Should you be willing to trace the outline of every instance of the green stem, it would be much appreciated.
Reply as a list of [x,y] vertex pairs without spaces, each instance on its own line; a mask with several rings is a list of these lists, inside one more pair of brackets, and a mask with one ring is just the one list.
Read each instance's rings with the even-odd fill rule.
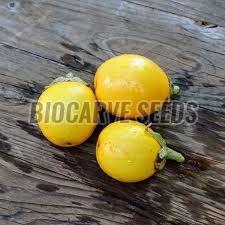
[[66,74],[65,77],[68,78],[74,78],[74,76],[72,72],[70,72]]
[[171,95],[176,95],[180,93],[181,90],[179,86],[173,84],[173,83],[169,78],[170,88],[170,95],[173,96]]
[[176,95],[180,93],[180,87],[176,85],[174,85],[171,81],[170,88],[171,96],[174,95]]
[[177,152],[174,150],[168,147],[164,147],[160,150],[159,154],[159,158],[162,159],[167,159],[174,160],[181,163],[184,162],[185,159],[181,153]]
[[160,134],[156,132],[150,131],[152,132],[149,132],[152,137],[160,144],[161,148],[159,152],[159,157],[161,161],[161,162],[158,163],[158,168],[161,169],[163,168],[167,159],[174,160],[181,163],[184,162],[185,158],[184,157],[181,153],[177,152],[174,150],[168,147],[167,148],[166,142]]
[[180,93],[180,87],[176,85],[172,84],[172,88],[171,89],[172,95],[176,95]]

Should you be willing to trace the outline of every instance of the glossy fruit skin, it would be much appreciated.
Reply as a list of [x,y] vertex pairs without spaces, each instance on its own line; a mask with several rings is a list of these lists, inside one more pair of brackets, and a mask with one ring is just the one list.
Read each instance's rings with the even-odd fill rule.
[[[143,56],[131,54],[125,54],[123,55],[117,56],[110,59],[103,63],[98,69],[95,75],[94,82],[94,86],[96,97],[106,110],[111,113],[120,117],[127,118],[136,118],[145,116],[161,109],[163,104],[166,99],[170,98],[170,82],[164,71],[156,64],[154,62]],[[128,101],[132,103],[128,107],[128,111],[126,114],[121,106],[117,110],[118,103],[115,102],[123,102]],[[139,104],[144,101],[147,103],[142,105]],[[152,103],[155,101],[159,103],[156,104]],[[112,104],[112,107],[109,105]]]
[[96,147],[96,155],[98,163],[102,170],[111,177],[119,181],[124,182],[138,182],[146,179],[152,176],[156,171],[155,166],[161,146],[159,144],[150,134],[151,129],[147,127],[143,124],[135,121],[127,120],[122,121],[114,122],[103,129],[99,136],[98,141]]
[[[97,124],[98,112],[97,105],[97,101],[93,92],[90,87],[78,82],[69,81],[65,82],[60,82],[52,85],[45,90],[41,95],[38,100],[36,108],[36,116],[39,127],[45,137],[51,142],[56,145],[64,147],[76,146],[82,143],[88,139],[94,130]],[[45,122],[47,121],[39,118],[45,118],[47,111],[47,105],[49,101],[51,104],[50,111],[50,115],[52,115],[54,103],[61,102],[66,110],[64,112],[62,120],[59,122],[53,120],[53,116],[49,116],[49,122]],[[87,104],[90,103],[89,106],[90,117],[88,121],[79,117],[84,111],[83,104]],[[76,109],[72,110],[71,118],[72,120],[68,120],[68,112],[68,105],[72,102],[76,102],[80,105]],[[40,113],[38,106],[39,107],[40,103],[43,107]],[[71,121],[76,117],[72,117],[76,115],[78,119]],[[57,115],[59,115],[59,111],[57,111]]]

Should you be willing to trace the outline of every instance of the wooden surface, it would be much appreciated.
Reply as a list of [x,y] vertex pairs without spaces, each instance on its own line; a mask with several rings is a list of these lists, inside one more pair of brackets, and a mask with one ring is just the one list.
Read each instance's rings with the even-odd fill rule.
[[[20,0],[16,1],[0,0],[0,182],[0,224],[5,225],[27,224],[32,225],[96,225],[123,224],[129,225],[216,224],[221,225],[225,224],[225,65],[225,1],[221,0],[105,0]],[[176,99],[186,103],[192,99],[199,104],[197,124],[191,126],[184,124],[176,126],[154,126],[168,141],[169,145],[185,155],[186,161],[182,166],[169,162],[165,169],[150,179],[137,184],[122,184],[107,177],[97,166],[95,156],[95,143],[101,127],[97,128],[93,136],[83,145],[70,149],[56,148],[43,138],[36,126],[28,123],[29,109],[30,102],[38,97],[44,86],[54,78],[67,72],[72,71],[86,81],[92,84],[93,76],[96,69],[104,60],[122,53],[139,53],[156,61],[167,73],[175,83],[181,85],[182,93]]]

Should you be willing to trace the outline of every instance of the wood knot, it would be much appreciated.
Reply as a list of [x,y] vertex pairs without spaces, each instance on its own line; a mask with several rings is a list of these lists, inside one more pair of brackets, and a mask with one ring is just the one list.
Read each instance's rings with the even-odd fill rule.
[[9,8],[14,8],[15,6],[15,2],[11,2],[8,4]]
[[202,20],[196,20],[195,23],[201,26],[203,26],[209,28],[214,28],[218,27],[218,25],[208,22],[210,21]]
[[60,188],[56,186],[49,184],[37,184],[36,187],[37,189],[47,192],[55,192],[59,190]]

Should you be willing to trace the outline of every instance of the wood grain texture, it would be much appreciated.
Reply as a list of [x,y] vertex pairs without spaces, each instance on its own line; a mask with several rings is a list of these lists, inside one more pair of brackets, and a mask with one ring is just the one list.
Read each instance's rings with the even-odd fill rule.
[[0,40],[4,43],[51,60],[65,64],[73,68],[79,68],[93,74],[97,66],[104,60],[114,55],[131,52],[141,54],[151,58],[164,68],[173,80],[182,86],[183,93],[180,97],[181,101],[197,100],[201,107],[225,114],[224,99],[224,95],[223,91],[224,85],[224,44],[225,28],[221,27],[211,28],[205,27],[198,24],[192,19],[160,11],[125,1],[107,1],[107,3],[100,1],[42,1],[17,1],[12,10],[6,1],[2,1],[2,7],[0,7],[1,16],[2,14]]
[[203,26],[211,27],[221,26],[225,27],[225,20],[224,16],[225,2],[222,0],[213,0],[215,1],[207,0],[184,0],[180,1],[176,0],[128,0],[128,2],[135,3],[135,4],[159,10],[163,12],[175,14],[183,17],[187,17],[193,19],[198,23]]
[[[151,1],[152,7],[146,7],[147,1],[68,1],[40,1],[6,1],[0,0],[0,125],[0,224],[64,225],[73,224],[79,225],[114,224],[138,225],[207,224],[224,224],[225,216],[225,98],[224,88],[225,84],[224,68],[225,30],[223,20],[212,16],[216,12],[221,13],[223,2],[219,0],[221,7],[218,11],[218,4],[211,4],[209,0],[205,6],[210,12],[204,17],[195,12],[204,12],[203,1],[184,1],[186,6],[190,4],[196,10],[192,10],[188,6],[185,14],[181,16],[182,5],[171,1]],[[145,55],[159,63],[176,83],[181,85],[182,94],[176,99],[183,102],[194,100],[199,103],[197,124],[191,126],[185,123],[175,126],[154,126],[167,140],[169,145],[184,154],[187,160],[182,166],[169,161],[167,167],[148,180],[137,184],[121,184],[104,175],[97,165],[95,157],[95,144],[102,127],[98,127],[92,137],[84,144],[75,148],[66,149],[53,146],[45,140],[35,124],[28,122],[30,103],[38,97],[44,87],[54,78],[71,70],[91,85],[95,70],[103,60],[118,54],[131,52]],[[197,23],[193,20],[209,18],[220,26],[211,28]]]

